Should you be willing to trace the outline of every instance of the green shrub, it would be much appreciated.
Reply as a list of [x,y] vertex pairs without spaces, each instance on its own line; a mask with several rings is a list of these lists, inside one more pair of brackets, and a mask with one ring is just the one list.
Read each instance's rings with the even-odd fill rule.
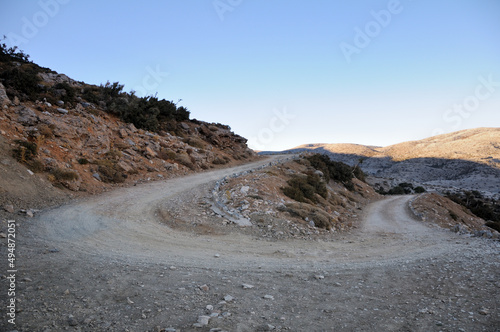
[[79,160],[78,158],[78,162],[80,165],[84,165],[89,164],[89,162],[86,158],[80,158]]
[[307,201],[316,202],[318,201],[316,194],[326,198],[328,194],[326,184],[322,181],[318,175],[314,174],[308,174],[307,177],[297,176],[292,177],[291,179],[287,181],[288,186],[281,189],[286,196],[299,202],[309,202]]
[[63,90],[66,92],[60,96],[56,96],[59,97],[57,98],[64,101],[65,102],[73,102],[75,101],[76,93],[76,89],[70,85],[66,82],[61,82],[63,83],[57,83],[52,89],[54,93],[56,89],[57,90]]
[[480,193],[476,191],[464,191],[466,192],[450,194],[450,193],[446,194],[446,197],[470,210],[473,214],[485,220],[496,222],[500,222],[500,200],[495,200],[491,198],[486,198]]
[[[7,89],[7,93],[12,97],[17,96],[24,100],[29,99],[27,100],[35,101],[42,90],[39,85],[41,78],[37,75],[39,71],[34,65],[24,64],[21,66],[7,69],[0,73],[0,79],[2,79],[4,85]],[[16,91],[20,94],[10,92]]]
[[355,189],[354,185],[352,182],[353,176],[363,181],[365,180],[365,175],[362,171],[358,166],[352,167],[344,163],[340,162],[332,161],[328,156],[321,154],[315,154],[306,158],[308,160],[312,167],[322,172],[327,182],[331,180],[341,183],[348,189],[352,191]]
[[500,232],[500,222],[495,222],[489,221],[491,222],[486,222],[486,226],[491,228],[499,232]]
[[397,186],[392,188],[387,192],[390,195],[403,195],[407,194],[406,189],[400,186]]
[[419,186],[415,188],[414,187],[414,192],[417,193],[422,193],[426,192],[425,188],[421,187],[423,186]]

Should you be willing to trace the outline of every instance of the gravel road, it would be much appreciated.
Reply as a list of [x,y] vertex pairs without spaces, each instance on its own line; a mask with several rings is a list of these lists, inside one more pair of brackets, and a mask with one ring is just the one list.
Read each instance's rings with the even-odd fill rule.
[[[226,226],[227,231],[215,233],[194,231],[169,226],[173,222],[165,211],[192,211],[176,217],[190,224],[202,215],[219,224],[222,217],[210,215],[202,201],[207,199],[216,180],[231,174],[255,168],[270,162],[270,159],[242,166],[192,175],[186,177],[120,189],[44,212],[34,219],[18,221],[17,325],[13,326],[3,319],[0,330],[35,331],[375,331],[500,331],[500,275],[499,242],[467,237],[424,225],[413,216],[408,208],[409,196],[396,196],[372,203],[365,211],[362,227],[349,233],[332,235],[332,240],[263,240],[232,225]],[[2,289],[8,289],[8,280],[1,278]]]

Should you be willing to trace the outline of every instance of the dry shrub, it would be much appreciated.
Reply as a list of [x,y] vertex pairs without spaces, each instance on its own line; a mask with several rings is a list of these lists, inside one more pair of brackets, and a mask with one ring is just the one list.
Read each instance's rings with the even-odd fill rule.
[[285,211],[289,213],[293,216],[299,217],[302,219],[306,219],[313,220],[316,227],[320,228],[329,229],[333,228],[333,220],[328,213],[307,203],[291,203],[286,205]]
[[46,138],[53,138],[54,136],[54,134],[53,129],[54,131],[55,127],[54,125],[41,124],[37,126],[37,127],[39,135]]
[[126,175],[120,167],[116,165],[109,166],[103,165],[102,165],[98,167],[98,171],[103,182],[110,183],[123,183],[125,180],[127,176]]
[[227,161],[226,160],[219,157],[217,157],[211,162],[215,165],[222,165],[227,164]]
[[165,148],[162,148],[158,154],[159,158],[163,159],[164,160],[176,160],[177,154],[173,151],[169,149]]
[[50,172],[53,177],[55,181],[71,181],[76,180],[78,179],[78,175],[76,172],[68,170],[64,170],[59,168],[55,168]]
[[184,142],[195,148],[201,149],[205,148],[206,144],[204,141],[195,137],[189,137],[186,139],[184,139]]
[[123,169],[119,166],[118,166],[116,161],[107,159],[102,160],[98,160],[92,163],[98,165],[98,172],[103,182],[110,183],[123,183],[127,177]]
[[184,153],[181,153],[177,154],[175,160],[182,165],[183,165],[189,168],[189,169],[193,170],[195,169],[195,165],[194,165],[192,160],[188,154],[183,152]]

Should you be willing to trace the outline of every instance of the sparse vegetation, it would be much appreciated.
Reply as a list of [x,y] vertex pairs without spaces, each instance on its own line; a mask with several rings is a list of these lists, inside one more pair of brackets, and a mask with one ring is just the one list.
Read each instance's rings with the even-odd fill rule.
[[55,181],[71,181],[76,180],[78,179],[78,175],[76,172],[68,170],[64,170],[59,168],[54,168],[50,173]]
[[421,186],[415,187],[410,183],[403,182],[392,188],[387,191],[386,191],[380,187],[376,190],[379,194],[386,195],[405,195],[417,193],[423,193],[427,191]]
[[38,148],[37,144],[32,142],[20,140],[16,140],[14,141],[17,145],[17,147],[13,149],[13,157],[19,162],[26,163],[33,160],[37,156],[38,152]]
[[480,192],[476,191],[465,191],[460,193],[447,193],[446,197],[470,210],[473,214],[487,221],[496,222],[500,222],[500,201],[489,198],[484,197]]
[[289,180],[287,182],[288,186],[282,188],[283,193],[287,196],[299,202],[310,202],[314,203],[318,201],[317,195],[326,198],[328,194],[326,187],[326,185],[317,174],[307,174],[307,176],[294,176]]
[[327,182],[331,180],[341,183],[348,189],[352,191],[355,189],[352,180],[355,177],[363,182],[365,180],[365,176],[359,166],[352,167],[344,163],[330,160],[328,156],[321,154],[315,154],[305,158],[308,160],[312,167],[322,172]]

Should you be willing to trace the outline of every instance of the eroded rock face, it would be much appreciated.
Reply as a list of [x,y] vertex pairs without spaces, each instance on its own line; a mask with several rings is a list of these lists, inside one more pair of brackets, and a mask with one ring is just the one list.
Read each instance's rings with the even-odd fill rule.
[[0,85],[0,106],[9,105],[11,102],[7,95],[5,88],[1,82]]
[[22,105],[18,107],[17,106],[16,111],[17,115],[18,113],[17,122],[23,125],[24,126],[32,126],[38,123],[39,119],[37,115],[34,110],[30,109],[29,107],[23,106]]

